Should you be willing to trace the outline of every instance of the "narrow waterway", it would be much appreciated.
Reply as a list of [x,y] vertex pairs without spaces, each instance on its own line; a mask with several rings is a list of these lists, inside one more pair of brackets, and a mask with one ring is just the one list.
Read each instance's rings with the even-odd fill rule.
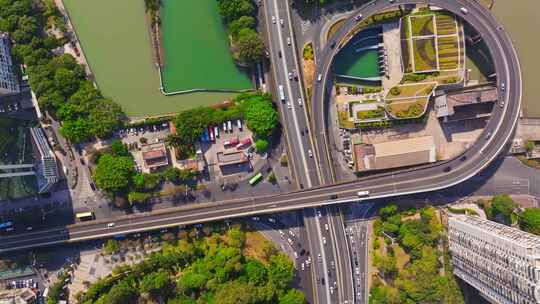
[[495,0],[493,11],[497,18],[504,26],[511,36],[519,55],[524,81],[523,112],[524,116],[540,118],[540,91],[538,88],[540,68],[540,40],[538,37],[538,31],[540,28],[540,0]]

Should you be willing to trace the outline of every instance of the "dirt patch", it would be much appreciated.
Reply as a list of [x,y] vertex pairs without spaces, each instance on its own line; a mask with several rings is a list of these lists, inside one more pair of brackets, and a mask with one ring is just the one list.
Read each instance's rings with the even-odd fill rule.
[[248,256],[261,261],[267,262],[266,255],[264,250],[268,245],[269,241],[259,232],[246,232],[245,237],[246,235],[246,245],[244,249],[244,255]]

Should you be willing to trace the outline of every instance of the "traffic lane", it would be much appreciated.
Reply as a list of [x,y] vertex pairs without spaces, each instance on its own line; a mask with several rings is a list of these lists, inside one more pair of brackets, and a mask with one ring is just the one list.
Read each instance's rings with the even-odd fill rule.
[[346,300],[352,301],[354,295],[352,290],[353,284],[351,275],[352,271],[350,262],[351,254],[349,250],[342,218],[336,207],[336,210],[330,218],[333,230],[333,238],[336,243],[336,267],[339,267],[339,283],[343,301]]
[[311,274],[312,284],[314,287],[316,294],[316,299],[318,303],[328,303],[329,295],[325,288],[320,288],[321,279],[324,275],[324,269],[320,259],[322,255],[322,249],[320,243],[320,236],[317,230],[316,225],[315,212],[313,208],[307,208],[303,210],[303,216],[304,222],[306,226],[306,236],[309,244],[311,260]]
[[[303,197],[296,199],[293,198],[282,201],[277,200],[277,197],[271,198],[262,198],[255,203],[255,200],[230,203],[215,203],[205,207],[201,207],[194,209],[180,210],[172,214],[166,213],[146,216],[140,215],[116,220],[117,226],[110,228],[106,228],[106,223],[93,223],[89,225],[72,226],[70,230],[70,236],[75,236],[80,237],[79,234],[85,234],[101,232],[105,231],[106,234],[110,234],[119,233],[127,228],[132,229],[142,229],[147,225],[152,223],[162,225],[168,225],[176,223],[181,218],[184,224],[201,222],[203,218],[212,220],[209,216],[221,219],[231,216],[239,210],[247,212],[247,214],[238,216],[243,216],[258,212],[271,212],[280,205],[285,204],[292,208],[295,205],[303,206],[316,204],[317,199],[324,199],[330,191],[327,190],[321,194],[307,195],[311,193],[302,193]],[[390,185],[380,186],[374,194],[394,193],[396,190],[396,184],[395,182]],[[353,200],[356,189],[351,191],[349,185],[332,186],[334,193],[343,189],[340,193],[348,193]],[[439,177],[439,183],[443,184],[447,181],[446,177]],[[418,186],[416,181],[407,182],[409,186]],[[214,210],[218,205],[221,210]],[[23,241],[29,237],[24,236]],[[130,226],[124,228],[122,225]],[[40,239],[35,237],[33,240]]]
[[[285,45],[285,41],[280,41],[279,36],[274,33],[281,30],[280,20],[284,17],[282,12],[275,13],[275,3],[269,3],[267,2],[265,6],[267,12],[266,16],[274,16],[276,23],[267,20],[267,24],[270,29],[268,37],[271,41],[270,46],[270,52],[272,55],[273,67],[275,74],[276,81],[285,88],[289,85],[286,67],[282,64],[283,60],[287,60],[288,57],[285,53],[286,49],[281,45]],[[289,110],[287,104],[290,104],[294,97],[289,94],[288,90],[283,91],[287,91],[285,104],[280,100],[279,102],[282,115],[282,120],[288,131],[288,137],[291,142],[298,142],[296,132],[290,130],[296,130],[293,114]],[[300,147],[289,142],[288,148],[290,151],[289,155],[295,158],[292,161],[296,174],[296,178],[300,184],[309,184],[305,176],[301,173],[303,170],[301,157],[297,157],[304,151],[300,151]]]

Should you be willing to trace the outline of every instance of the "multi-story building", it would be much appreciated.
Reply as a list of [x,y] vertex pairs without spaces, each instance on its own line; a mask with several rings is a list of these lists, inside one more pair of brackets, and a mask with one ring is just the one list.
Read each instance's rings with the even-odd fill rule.
[[527,304],[540,303],[540,237],[514,228],[476,217],[462,215],[456,216],[452,215],[449,219],[448,226],[449,244],[454,270],[454,274],[478,290],[482,296],[492,303],[511,304]]
[[10,41],[9,37],[7,33],[0,33],[0,95],[11,94],[15,94],[20,92],[20,85],[14,70],[10,52]]
[[30,133],[32,137],[32,140],[35,153],[36,165],[36,174],[38,181],[38,193],[44,193],[50,191],[55,184],[59,181],[59,175],[56,158],[48,143],[46,136],[41,128],[30,128]]

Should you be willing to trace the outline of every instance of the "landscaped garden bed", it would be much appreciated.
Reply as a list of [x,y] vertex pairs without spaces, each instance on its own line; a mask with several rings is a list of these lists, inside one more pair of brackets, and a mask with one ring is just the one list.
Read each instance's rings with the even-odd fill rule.
[[424,38],[420,39],[412,39],[413,46],[414,58],[414,66],[415,72],[430,71],[438,69],[437,62],[437,58],[435,40],[434,38]]

